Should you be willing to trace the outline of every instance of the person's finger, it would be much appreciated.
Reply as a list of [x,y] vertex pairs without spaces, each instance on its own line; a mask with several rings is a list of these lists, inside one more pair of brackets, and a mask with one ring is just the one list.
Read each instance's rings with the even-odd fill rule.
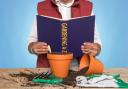
[[47,46],[47,43],[43,42],[37,42],[36,45],[41,46]]
[[48,51],[48,49],[36,49],[37,52],[44,52]]
[[93,44],[92,44],[88,43],[90,44],[85,45],[87,44],[83,44],[83,48],[86,49],[92,49],[93,48]]
[[83,45],[82,44],[81,49],[91,49],[93,47],[89,45]]
[[88,50],[82,50],[83,53],[88,54],[91,52]]
[[88,54],[90,49],[89,47],[85,47],[85,45],[82,45],[81,48],[82,52]]
[[94,50],[98,50],[97,44],[96,46],[94,43],[92,43],[88,45],[83,45],[83,48],[86,49]]
[[82,44],[81,49],[84,49],[84,45],[83,46]]
[[84,45],[88,46],[86,45],[93,46],[93,44],[94,43],[86,42],[82,44]]
[[82,45],[81,50],[86,50],[84,51],[89,50],[93,50],[93,47],[87,46],[83,46]]
[[46,45],[36,45],[32,48],[41,49],[48,49],[48,46]]
[[35,53],[40,52],[47,52],[49,50],[46,48],[47,49],[43,48],[34,48],[33,50]]
[[46,50],[47,46],[45,45],[36,45],[32,47],[39,49],[37,48],[41,49],[44,49],[45,48]]
[[93,54],[89,52],[91,51],[90,50],[86,51],[81,51],[85,54]]
[[87,54],[91,54],[95,56],[97,54],[97,50],[95,49],[81,49],[83,53]]

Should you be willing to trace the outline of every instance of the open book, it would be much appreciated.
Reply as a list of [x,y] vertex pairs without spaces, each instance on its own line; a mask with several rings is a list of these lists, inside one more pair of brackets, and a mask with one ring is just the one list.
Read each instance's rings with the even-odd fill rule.
[[[69,20],[64,20],[51,17],[45,16],[41,16],[37,15],[37,29],[38,37],[38,41],[43,42],[45,42],[51,46],[52,53],[53,52],[62,52],[63,48],[65,50],[67,50],[67,52],[73,52],[74,57],[77,57],[82,56],[81,45],[85,42],[93,42],[94,40],[94,36],[95,20],[95,16],[89,16],[73,18]],[[63,46],[65,47],[62,47]]]

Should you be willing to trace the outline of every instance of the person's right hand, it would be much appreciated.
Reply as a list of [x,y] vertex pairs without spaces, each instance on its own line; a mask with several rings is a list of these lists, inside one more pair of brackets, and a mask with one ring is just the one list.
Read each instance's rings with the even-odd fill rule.
[[30,48],[32,52],[33,53],[38,55],[43,54],[49,53],[48,52],[48,47],[47,43],[43,42],[32,42],[32,44]]

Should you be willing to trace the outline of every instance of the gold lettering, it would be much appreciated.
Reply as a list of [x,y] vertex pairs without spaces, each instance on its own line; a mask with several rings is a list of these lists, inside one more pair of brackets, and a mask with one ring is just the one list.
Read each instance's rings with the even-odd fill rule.
[[61,44],[62,48],[62,52],[67,52],[67,30],[68,28],[67,23],[62,23],[61,26],[61,31],[62,43]]

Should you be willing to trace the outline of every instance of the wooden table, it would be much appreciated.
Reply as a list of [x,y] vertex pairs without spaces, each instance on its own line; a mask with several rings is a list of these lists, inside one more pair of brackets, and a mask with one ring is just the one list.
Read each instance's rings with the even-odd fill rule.
[[[75,87],[73,88],[72,86],[68,86],[64,87],[56,85],[49,85],[35,86],[21,86],[19,82],[14,82],[17,81],[18,81],[19,78],[15,78],[15,81],[12,81],[11,79],[11,81],[8,79],[12,77],[8,77],[7,78],[8,74],[13,73],[17,73],[21,72],[30,73],[30,72],[37,73],[41,73],[43,71],[45,72],[49,69],[45,68],[40,68],[30,69],[24,68],[26,69],[0,69],[0,89],[66,89],[64,88],[70,89],[82,89],[80,88],[79,87]],[[126,82],[128,83],[128,68],[110,68],[112,69],[107,69],[103,72],[109,74],[120,74],[121,78],[122,79]],[[95,88],[88,88],[89,89],[97,89]],[[108,88],[111,89],[117,89],[115,88]],[[101,88],[104,89],[109,89],[107,88]],[[82,88],[83,89],[87,89],[86,88]],[[5,76],[4,77],[4,78],[1,77]]]

